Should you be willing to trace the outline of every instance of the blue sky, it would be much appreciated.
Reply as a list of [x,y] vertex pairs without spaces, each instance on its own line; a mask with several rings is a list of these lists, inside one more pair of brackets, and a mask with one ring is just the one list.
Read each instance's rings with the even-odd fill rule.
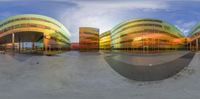
[[100,28],[100,31],[103,32],[109,30],[121,22],[125,20],[137,18],[155,18],[160,19],[175,25],[177,27],[182,31],[184,35],[187,35],[188,33],[195,24],[200,21],[200,1],[190,1],[182,0],[178,1],[164,0],[160,1],[158,0],[154,1],[146,0],[107,0],[39,0],[35,1],[27,0],[0,0],[0,21],[10,16],[21,14],[40,14],[44,15],[49,16],[56,19],[66,26],[66,28],[70,31],[72,35],[71,40],[73,42],[77,42],[79,35],[78,31],[79,27],[84,26],[95,27]]

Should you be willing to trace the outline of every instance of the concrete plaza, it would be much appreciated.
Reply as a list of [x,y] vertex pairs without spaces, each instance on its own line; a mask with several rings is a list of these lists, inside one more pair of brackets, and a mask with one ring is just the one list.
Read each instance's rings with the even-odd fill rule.
[[[120,75],[115,71],[111,68],[104,58],[106,56],[112,55],[113,53],[84,52],[80,53],[75,51],[70,51],[54,56],[43,56],[23,54],[16,54],[14,56],[7,54],[0,54],[0,99],[147,99],[145,98],[152,99],[198,99],[200,96],[199,92],[200,88],[200,65],[200,53],[197,52],[194,56],[188,67],[186,67],[180,72],[174,76],[164,80],[158,81],[150,81],[142,82],[138,81],[130,80]],[[187,52],[179,52],[175,55],[174,53],[163,57],[170,58],[176,58],[182,56]],[[125,58],[114,57],[118,60],[126,62],[124,59],[132,56],[121,56]],[[160,58],[163,56],[159,56],[159,60]]]

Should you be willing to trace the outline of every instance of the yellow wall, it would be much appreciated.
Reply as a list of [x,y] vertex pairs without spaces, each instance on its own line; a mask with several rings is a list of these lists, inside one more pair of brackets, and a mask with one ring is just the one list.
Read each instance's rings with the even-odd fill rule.
[[110,31],[109,31],[102,33],[100,36],[100,41],[99,45],[101,50],[106,50],[110,49]]

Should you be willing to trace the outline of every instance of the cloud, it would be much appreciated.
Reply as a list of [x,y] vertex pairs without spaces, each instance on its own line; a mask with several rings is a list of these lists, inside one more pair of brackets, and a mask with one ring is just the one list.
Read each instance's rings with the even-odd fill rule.
[[84,1],[81,1],[77,2],[80,6],[85,7],[99,8],[100,6],[100,8],[113,9],[145,9],[143,8],[148,9],[165,9],[169,6],[164,2],[156,1],[92,1],[94,2],[90,1],[92,2]]
[[[160,9],[166,9],[169,7],[168,6],[167,2],[153,1],[127,1],[129,0],[121,1],[117,0],[116,2],[112,0],[104,1],[106,0],[100,1],[95,0],[91,1],[89,0],[84,1],[80,0],[76,0],[72,2],[76,4],[76,6],[70,9],[68,9],[60,15],[60,18],[62,21],[66,26],[72,33],[72,41],[78,41],[79,31],[78,32],[79,27],[93,27],[100,28],[100,31],[101,33],[111,29],[112,28],[122,20],[120,20],[122,16],[128,16],[123,14],[128,10],[141,9],[153,9],[151,10]],[[133,14],[132,15],[134,18],[134,12],[128,12]]]
[[182,31],[185,36],[187,36],[192,28],[197,22],[198,21],[188,21],[190,22],[183,20],[177,20],[176,25],[176,27]]

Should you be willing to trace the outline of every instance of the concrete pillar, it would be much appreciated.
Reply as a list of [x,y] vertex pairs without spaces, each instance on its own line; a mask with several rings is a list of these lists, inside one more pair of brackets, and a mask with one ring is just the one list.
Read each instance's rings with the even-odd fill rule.
[[19,54],[21,51],[21,41],[19,36],[19,43],[18,41],[19,46],[18,44],[19,48]]
[[190,52],[192,49],[192,42],[189,43],[190,47]]
[[22,40],[21,45],[21,51],[22,53],[24,49],[24,45]]
[[33,34],[32,39],[32,52],[35,48],[35,42],[34,44],[35,38]]
[[196,40],[196,51],[198,51],[199,46],[198,41],[198,37]]
[[47,50],[48,46],[48,40],[45,34],[43,37],[43,45],[44,53],[47,53],[48,48]]
[[160,47],[159,44],[159,40],[157,38],[157,49],[159,53],[160,48],[158,47]]
[[16,34],[12,33],[12,50],[14,53],[15,49],[15,35]]

